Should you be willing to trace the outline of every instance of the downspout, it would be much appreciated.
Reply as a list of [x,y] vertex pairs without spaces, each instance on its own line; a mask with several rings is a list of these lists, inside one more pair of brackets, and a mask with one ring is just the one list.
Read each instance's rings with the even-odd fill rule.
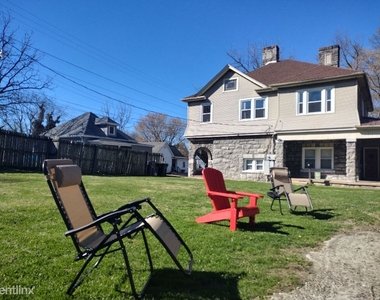
[[271,153],[269,154],[275,154],[276,136],[277,135],[276,130],[279,121],[280,115],[280,97],[279,93],[277,93],[278,101],[277,103],[278,107],[277,109],[278,113],[275,125],[274,124],[272,138]]

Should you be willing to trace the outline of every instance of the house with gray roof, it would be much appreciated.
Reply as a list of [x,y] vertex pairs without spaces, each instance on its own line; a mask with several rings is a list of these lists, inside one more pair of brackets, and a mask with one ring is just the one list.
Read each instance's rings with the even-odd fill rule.
[[126,148],[137,151],[142,151],[152,153],[153,146],[139,143],[134,139],[125,133],[118,129],[119,124],[110,118],[108,117],[99,117],[93,113],[87,112],[67,122],[49,130],[40,135],[52,138],[53,141],[57,148],[60,141],[67,141],[80,142],[88,144],[116,146]]
[[380,138],[380,120],[371,118],[370,114],[374,107],[372,101],[366,74],[360,71],[339,68],[339,46],[321,47],[318,52],[319,64],[290,60],[280,60],[278,46],[263,48],[263,66],[249,73],[244,73],[230,65],[226,66],[201,89],[195,94],[182,99],[188,106],[188,122],[185,134],[190,143],[189,154],[189,176],[197,174],[199,163],[221,170],[226,178],[262,181],[266,180],[271,166],[287,166],[293,177],[307,177],[311,173],[313,177],[351,181],[360,180],[380,180],[380,162],[379,158]]

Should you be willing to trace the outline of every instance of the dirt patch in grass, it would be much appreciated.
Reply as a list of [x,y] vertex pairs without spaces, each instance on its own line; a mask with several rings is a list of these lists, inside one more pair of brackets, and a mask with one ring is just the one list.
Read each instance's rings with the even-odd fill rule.
[[365,231],[361,230],[349,233],[342,233],[325,242],[322,248],[315,251],[309,252],[306,256],[312,263],[310,270],[310,274],[306,276],[304,285],[288,293],[282,293],[274,294],[270,299],[274,300],[291,299],[295,300],[306,299],[380,299],[380,230]]

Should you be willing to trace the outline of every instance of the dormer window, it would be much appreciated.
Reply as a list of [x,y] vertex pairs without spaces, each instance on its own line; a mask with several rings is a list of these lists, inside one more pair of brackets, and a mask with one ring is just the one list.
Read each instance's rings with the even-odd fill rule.
[[94,124],[103,131],[106,136],[110,136],[115,137],[117,136],[117,127],[119,124],[108,117],[105,117],[101,118],[96,118]]
[[108,127],[109,129],[109,135],[112,136],[116,136],[116,127],[114,126],[110,126]]
[[224,91],[236,91],[237,89],[237,78],[232,78],[230,79],[225,79],[224,82]]

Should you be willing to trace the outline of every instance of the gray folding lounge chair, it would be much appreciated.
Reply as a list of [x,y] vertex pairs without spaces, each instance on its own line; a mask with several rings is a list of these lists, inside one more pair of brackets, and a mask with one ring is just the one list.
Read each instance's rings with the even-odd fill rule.
[[[127,204],[115,210],[105,214],[97,215],[92,205],[81,180],[81,169],[70,160],[66,159],[44,160],[43,170],[54,199],[68,230],[65,235],[71,237],[77,252],[76,260],[84,259],[84,263],[67,290],[67,294],[72,294],[90,272],[99,265],[105,255],[120,250],[123,255],[125,265],[134,298],[142,298],[153,273],[153,264],[145,231],[152,233],[164,247],[179,269],[186,274],[190,274],[192,270],[193,258],[191,251],[171,224],[153,204],[149,198],[141,199]],[[149,265],[149,274],[140,292],[136,289],[128,256],[127,245],[124,241],[125,238],[131,239],[141,234],[144,242],[147,265]],[[100,257],[92,268],[85,274],[83,273],[87,266],[94,257]],[[109,232],[104,232],[101,225],[105,223],[111,224],[112,228]],[[151,213],[144,217],[140,213],[145,208]]]
[[313,206],[307,190],[307,186],[303,186],[296,189],[294,189],[292,183],[291,178],[289,174],[288,168],[284,167],[274,167],[270,169],[271,175],[271,182],[272,186],[271,191],[266,194],[272,198],[271,209],[273,211],[273,205],[276,200],[279,202],[280,212],[282,213],[281,201],[286,199],[290,211],[294,212],[298,206],[305,207],[307,213],[308,208],[313,209]]

